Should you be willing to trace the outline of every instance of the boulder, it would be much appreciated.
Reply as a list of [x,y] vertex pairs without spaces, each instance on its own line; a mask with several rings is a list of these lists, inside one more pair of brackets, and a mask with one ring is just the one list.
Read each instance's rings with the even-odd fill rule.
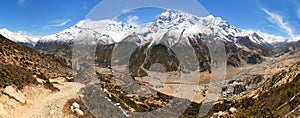
[[212,117],[215,118],[223,117],[229,114],[227,113],[229,112],[218,111],[220,112],[214,113]]
[[75,112],[76,114],[81,116],[85,114],[84,113],[83,111],[79,109],[75,109]]
[[230,112],[234,114],[235,113],[237,113],[237,109],[233,107],[232,106],[229,110]]
[[11,97],[15,99],[19,102],[24,104],[25,102],[26,104],[26,98],[23,93],[17,90],[11,86],[7,86],[7,88],[6,86],[3,92],[5,94],[6,94]]
[[80,109],[80,105],[76,102],[75,102],[71,105],[76,109]]
[[71,106],[70,108],[72,112],[75,112],[74,106]]

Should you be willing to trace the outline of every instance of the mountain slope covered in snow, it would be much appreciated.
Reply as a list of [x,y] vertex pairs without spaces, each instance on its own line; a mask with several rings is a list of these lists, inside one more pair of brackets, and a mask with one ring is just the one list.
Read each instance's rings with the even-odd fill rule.
[[20,33],[16,33],[12,32],[7,29],[3,28],[5,29],[0,29],[0,35],[1,35],[17,43],[23,44],[30,47],[34,47],[34,46],[39,38],[29,36],[25,36]]
[[[56,41],[64,42],[68,42],[74,40],[80,40],[83,38],[90,39],[94,39],[104,44],[110,44],[115,43],[120,41],[124,38],[130,33],[134,33],[138,35],[142,33],[147,33],[140,37],[142,41],[149,41],[149,38],[155,39],[159,39],[161,33],[170,30],[180,30],[185,29],[185,34],[209,33],[213,32],[222,39],[228,41],[233,42],[237,39],[233,39],[237,36],[249,36],[252,41],[259,44],[266,43],[270,41],[263,38],[266,38],[259,35],[263,33],[258,34],[254,32],[246,32],[239,29],[231,25],[219,17],[215,17],[211,15],[204,17],[199,18],[187,13],[179,11],[173,10],[165,10],[162,14],[157,17],[156,20],[145,25],[135,27],[131,25],[112,20],[106,20],[94,21],[87,19],[80,22],[74,26],[64,30],[56,34],[48,36],[42,37],[39,42],[58,42]],[[278,37],[272,37],[271,42]],[[81,35],[85,36],[87,37],[82,37]]]
[[43,37],[40,38],[39,42],[49,42],[58,41],[67,42],[77,40],[87,40],[91,39],[99,41],[98,43],[108,44],[113,43],[119,42],[121,39],[124,33],[131,30],[135,28],[133,26],[112,20],[107,20],[93,21],[88,19],[86,20],[81,21],[74,26],[64,30],[56,34],[51,35]]

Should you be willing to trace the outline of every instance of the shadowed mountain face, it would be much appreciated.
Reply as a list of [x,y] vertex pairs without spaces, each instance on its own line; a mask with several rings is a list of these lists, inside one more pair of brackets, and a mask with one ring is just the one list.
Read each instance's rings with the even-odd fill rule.
[[[172,49],[179,49],[194,50],[195,54],[197,58],[198,64],[201,72],[210,71],[210,57],[209,50],[205,41],[206,40],[201,40],[201,35],[194,37],[189,37],[187,40],[187,44],[178,43],[177,48],[176,45],[171,47],[167,47],[163,42],[158,44],[150,44],[151,42],[142,45],[138,45],[132,42],[132,46],[136,47],[132,53],[126,52],[126,47],[122,47],[124,48],[123,52],[113,52],[115,53],[119,53],[119,57],[126,56],[131,53],[129,64],[133,76],[141,76],[146,74],[140,69],[142,65],[148,70],[152,64],[156,63],[160,63],[166,67],[168,71],[175,71],[179,69],[179,63],[177,57],[180,57],[180,53],[184,55],[185,52],[180,52],[176,55]],[[235,67],[241,66],[245,64],[258,64],[263,61],[262,56],[270,56],[274,53],[271,50],[262,46],[249,41],[248,37],[239,37],[240,40],[238,40],[239,44],[246,48],[237,47],[235,43],[231,42],[224,42],[227,55],[227,65]],[[108,45],[98,44],[96,51],[96,63],[101,67],[111,67],[111,59],[113,51],[116,47],[116,45],[120,46],[122,42],[121,43],[111,44]],[[38,49],[40,49],[47,52],[61,55],[65,55],[66,57],[71,58],[73,43],[65,43],[53,42],[49,42],[43,46],[39,45]],[[125,46],[132,47],[131,45],[122,45]],[[130,36],[126,38],[130,41]]]
[[[189,55],[190,58],[184,59],[180,59],[185,61],[185,65],[188,65],[188,63],[192,63],[192,65],[198,65],[201,72],[208,71],[210,72],[210,56],[206,41],[205,40],[201,40],[200,36],[194,38],[188,37],[186,43],[179,43],[170,47],[162,42],[157,44],[146,43],[142,45],[138,45],[133,42],[131,43],[126,43],[126,41],[121,42],[116,44],[104,45],[98,44],[96,51],[96,64],[102,67],[111,67],[112,54],[117,55],[120,60],[129,60],[129,62],[124,62],[120,65],[128,64],[132,76],[143,76],[146,74],[143,69],[149,70],[152,64],[158,63],[162,64],[166,69],[166,71],[177,71],[184,68],[190,71],[195,71],[195,67],[179,67],[180,65],[179,58]],[[229,66],[238,67],[247,64],[260,64],[263,60],[262,56],[271,55],[273,52],[261,46],[252,50],[245,50],[236,46],[233,42],[224,42],[226,51],[227,59],[227,65]],[[189,50],[193,50],[194,54],[187,54]],[[130,52],[125,48],[132,47],[131,52]],[[196,59],[191,59],[194,55]],[[245,44],[244,47],[249,46]],[[196,60],[198,62],[192,62]],[[122,59],[127,58],[129,59]]]
[[20,45],[12,41],[11,41],[0,35],[0,64],[7,65],[13,65],[17,67],[15,68],[22,68],[26,70],[27,72],[37,76],[40,78],[45,79],[60,77],[69,77],[73,74],[71,73],[71,69],[59,63],[54,61],[46,56],[28,47]]

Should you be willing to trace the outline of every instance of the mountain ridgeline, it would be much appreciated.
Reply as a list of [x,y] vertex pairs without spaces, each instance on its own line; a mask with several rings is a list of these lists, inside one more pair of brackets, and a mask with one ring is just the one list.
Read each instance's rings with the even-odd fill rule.
[[[176,71],[181,69],[179,59],[181,54],[175,54],[174,49],[180,49],[193,50],[197,59],[194,60],[198,61],[198,65],[201,72],[206,71],[210,71],[210,58],[209,49],[206,42],[209,40],[221,40],[225,45],[227,60],[227,65],[237,67],[247,64],[259,64],[264,60],[263,56],[269,56],[273,55],[272,46],[266,42],[256,33],[245,34],[240,30],[232,26],[220,18],[211,16],[200,18],[180,11],[172,10],[165,10],[155,21],[139,27],[134,27],[120,22],[107,20],[101,21],[92,21],[90,20],[82,21],[76,25],[55,35],[40,39],[35,46],[35,49],[49,53],[63,55],[69,58],[72,58],[72,50],[75,42],[82,41],[94,41],[98,43],[96,51],[96,63],[101,67],[111,67],[112,53],[120,53],[119,57],[122,56],[121,52],[113,52],[116,47],[123,43],[127,42],[131,43],[129,46],[137,47],[128,52],[123,52],[123,56],[127,56],[131,54],[129,63],[126,63],[129,65],[132,76],[143,76],[145,73],[142,68],[149,69],[152,64],[159,63],[166,67],[166,71]],[[209,34],[214,38],[207,38]],[[187,70],[193,70],[190,66]],[[183,54],[186,52],[179,52]],[[103,28],[99,28],[101,25]],[[100,30],[95,30],[97,28]]]

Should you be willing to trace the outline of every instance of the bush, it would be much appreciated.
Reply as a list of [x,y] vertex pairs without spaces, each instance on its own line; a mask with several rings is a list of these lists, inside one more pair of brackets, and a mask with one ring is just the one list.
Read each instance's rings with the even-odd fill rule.
[[22,89],[25,85],[32,84],[37,84],[37,82],[35,78],[33,78],[32,74],[27,71],[24,69],[23,68],[12,65],[4,65],[0,64],[0,87],[3,88],[7,86],[14,85],[19,89]]

